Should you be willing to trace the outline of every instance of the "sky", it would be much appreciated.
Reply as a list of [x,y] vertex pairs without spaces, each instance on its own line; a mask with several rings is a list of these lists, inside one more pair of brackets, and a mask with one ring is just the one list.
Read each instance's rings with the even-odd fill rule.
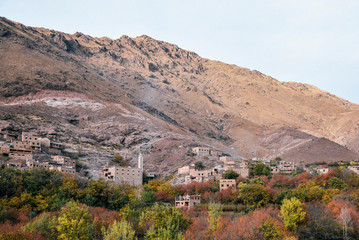
[[257,70],[280,81],[292,81],[311,84],[352,102],[359,104],[359,27],[359,0],[209,0],[79,0],[0,0],[0,15],[29,26],[43,27],[69,33],[81,32],[96,37],[106,36],[115,39],[123,35],[134,37],[145,34],[156,39],[172,43],[184,49],[193,51],[203,57]]

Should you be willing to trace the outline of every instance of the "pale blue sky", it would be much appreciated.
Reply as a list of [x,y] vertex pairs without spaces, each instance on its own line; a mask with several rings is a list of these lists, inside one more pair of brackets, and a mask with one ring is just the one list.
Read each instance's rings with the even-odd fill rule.
[[281,81],[293,81],[312,84],[352,102],[359,103],[359,13],[359,0],[223,0],[219,1],[203,0],[106,0],[99,1],[86,0],[0,0],[0,15],[26,25],[44,27],[69,33],[80,32],[97,37],[106,36],[116,39],[123,35],[134,37],[145,34],[157,39],[173,43],[184,49],[193,51],[204,57],[258,70]]

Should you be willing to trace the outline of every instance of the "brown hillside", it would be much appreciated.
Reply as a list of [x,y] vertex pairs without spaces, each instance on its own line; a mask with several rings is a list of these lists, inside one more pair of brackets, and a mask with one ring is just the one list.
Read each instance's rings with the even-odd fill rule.
[[[215,139],[245,157],[270,157],[274,154],[285,154],[285,147],[266,141],[268,132],[281,132],[281,126],[303,132],[316,138],[326,138],[330,141],[320,144],[318,156],[332,140],[337,143],[339,155],[354,151],[359,153],[359,106],[344,100],[310,85],[288,82],[280,82],[257,71],[202,58],[195,53],[181,49],[175,45],[153,39],[147,36],[132,38],[125,36],[115,40],[107,38],[95,38],[80,33],[68,34],[46,29],[29,27],[1,18],[0,25],[0,95],[6,103],[15,97],[31,94],[44,90],[64,90],[82,93],[99,102],[104,100],[135,107],[143,110],[181,130],[183,135],[198,136],[209,142]],[[290,133],[285,132],[282,138],[291,137]]]

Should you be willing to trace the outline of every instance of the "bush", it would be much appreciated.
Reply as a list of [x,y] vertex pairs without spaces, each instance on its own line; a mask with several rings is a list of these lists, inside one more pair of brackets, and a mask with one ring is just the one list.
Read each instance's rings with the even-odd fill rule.
[[20,222],[18,213],[15,209],[9,208],[5,208],[0,211],[0,224],[2,224],[8,221],[13,224],[15,224],[19,222],[19,220]]
[[229,170],[225,171],[223,175],[223,179],[237,179],[239,176],[239,174],[233,170]]
[[240,192],[238,196],[238,201],[248,207],[253,208],[257,208],[259,207],[264,206],[269,203],[270,196],[268,192],[265,188],[264,186],[256,184],[245,184],[240,188]]
[[128,163],[121,155],[115,154],[113,160],[113,161],[117,163],[121,166],[124,167],[128,167],[129,165]]
[[103,230],[104,240],[113,240],[117,239],[122,240],[134,240],[135,238],[135,232],[132,228],[130,224],[126,221],[119,221],[121,222],[114,221],[114,223],[106,230],[104,227]]

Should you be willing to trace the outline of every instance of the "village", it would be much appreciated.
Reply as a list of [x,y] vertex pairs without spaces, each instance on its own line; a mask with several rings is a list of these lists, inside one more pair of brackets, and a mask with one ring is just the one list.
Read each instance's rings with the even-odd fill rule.
[[[272,160],[265,160],[256,158],[252,159],[245,159],[238,157],[234,157],[208,147],[199,146],[191,148],[190,155],[200,157],[205,161],[209,157],[217,159],[218,165],[212,168],[205,168],[205,163],[200,160],[189,165],[178,168],[176,178],[184,180],[180,183],[187,184],[193,182],[204,183],[210,181],[218,181],[219,185],[219,191],[223,191],[229,188],[236,189],[236,178],[226,177],[226,173],[234,173],[241,178],[248,179],[255,176],[254,169],[260,164],[267,173],[266,175],[273,174],[279,174],[293,176],[300,173],[307,172],[313,175],[319,175],[328,173],[334,167],[339,166],[339,163],[332,164],[318,163],[307,165],[284,161],[279,157]],[[62,143],[52,141],[45,137],[39,137],[35,130],[31,132],[23,132],[18,136],[0,132],[0,149],[2,157],[2,166],[22,171],[26,171],[37,168],[56,171],[66,174],[75,175],[79,173],[76,160],[62,154],[64,147]],[[144,158],[141,152],[138,157],[138,161],[137,166],[133,167],[130,166],[126,167],[115,164],[107,164],[102,168],[101,178],[119,185],[126,184],[134,186],[138,186],[144,184],[144,171],[143,166]],[[175,206],[180,207],[187,207],[191,208],[201,203],[201,197],[198,195],[185,195],[175,197]],[[354,173],[359,174],[359,165],[357,161],[348,163],[340,163],[343,168],[343,166]],[[152,180],[156,178],[156,173],[151,173],[146,176],[147,180]],[[39,153],[44,153],[47,157],[40,160],[34,156]]]

